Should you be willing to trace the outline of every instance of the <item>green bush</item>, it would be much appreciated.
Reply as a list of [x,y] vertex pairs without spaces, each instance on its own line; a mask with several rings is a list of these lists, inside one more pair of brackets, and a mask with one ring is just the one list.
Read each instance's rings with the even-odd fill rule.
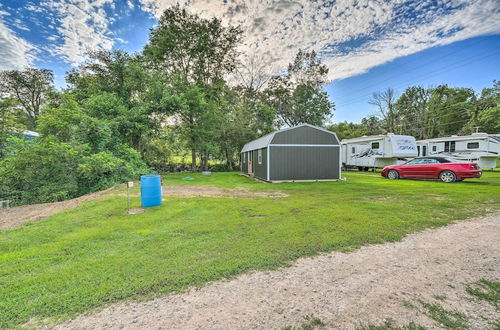
[[8,156],[0,162],[0,199],[11,199],[15,205],[60,201],[110,187],[118,183],[137,178],[147,170],[138,153],[133,149],[123,146],[118,147],[115,153],[107,152],[91,153],[89,145],[73,145],[57,141],[54,136],[28,142],[16,139],[9,145]]
[[79,185],[82,193],[98,191],[110,187],[115,183],[127,179],[125,165],[124,161],[107,152],[102,152],[90,155],[83,158],[76,171],[78,176]]
[[27,143],[17,139],[9,147],[8,155],[0,164],[0,199],[11,199],[14,204],[37,203],[59,201],[76,196],[79,190],[76,174],[74,174],[85,148],[80,146],[74,147],[68,144],[55,141],[55,139],[35,140]]
[[239,169],[239,167],[230,168],[227,163],[223,163],[219,164],[214,164],[209,166],[209,170],[213,172],[221,172],[234,171],[238,171]]
[[146,169],[138,153],[129,148],[124,148],[121,151],[123,158],[119,158],[108,152],[102,152],[84,157],[77,170],[79,185],[82,193],[93,192],[111,187],[117,183],[133,179],[137,179],[140,175],[145,173]]

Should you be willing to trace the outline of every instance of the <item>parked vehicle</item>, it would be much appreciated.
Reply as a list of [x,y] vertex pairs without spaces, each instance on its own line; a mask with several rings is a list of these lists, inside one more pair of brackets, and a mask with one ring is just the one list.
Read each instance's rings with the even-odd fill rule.
[[462,161],[477,162],[481,169],[492,169],[496,167],[496,163],[500,153],[500,134],[473,133],[472,135],[462,136],[454,136],[430,139],[417,141],[418,156],[443,156]]
[[380,174],[389,179],[410,178],[439,179],[443,182],[448,183],[459,181],[469,178],[480,178],[482,174],[479,166],[475,163],[459,161],[445,157],[419,157],[400,165],[394,165],[385,167]]
[[405,162],[409,158],[413,158],[418,156],[416,142],[415,138],[411,136],[399,135],[389,133],[385,135],[367,136],[342,140],[342,162],[344,168],[357,168],[360,170],[374,169]]

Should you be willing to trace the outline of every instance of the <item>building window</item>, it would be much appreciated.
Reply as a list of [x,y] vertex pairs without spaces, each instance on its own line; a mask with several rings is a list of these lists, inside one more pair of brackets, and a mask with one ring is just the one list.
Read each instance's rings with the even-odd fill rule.
[[479,147],[479,142],[469,142],[471,143],[467,143],[467,149],[478,149]]
[[246,163],[246,152],[244,152],[243,155],[243,162]]
[[262,149],[259,149],[258,152],[258,164],[262,164]]
[[447,141],[445,142],[444,151],[447,152],[455,152],[455,141]]
[[379,142],[374,142],[371,144],[371,148],[374,149],[379,149]]

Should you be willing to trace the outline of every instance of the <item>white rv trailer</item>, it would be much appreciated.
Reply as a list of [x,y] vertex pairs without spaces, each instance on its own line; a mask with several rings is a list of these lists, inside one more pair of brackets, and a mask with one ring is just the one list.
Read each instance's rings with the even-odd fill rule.
[[496,167],[496,163],[500,153],[500,134],[475,133],[465,136],[454,136],[430,139],[417,141],[417,147],[419,156],[444,156],[463,161],[477,162],[480,167],[486,169],[492,169]]
[[342,160],[344,168],[357,168],[360,170],[367,170],[370,168],[382,168],[386,166],[397,164],[403,161],[407,158],[412,158],[417,157],[417,147],[415,138],[411,136],[401,135],[396,135],[392,133],[385,134],[387,135],[366,136],[355,138],[342,140]]

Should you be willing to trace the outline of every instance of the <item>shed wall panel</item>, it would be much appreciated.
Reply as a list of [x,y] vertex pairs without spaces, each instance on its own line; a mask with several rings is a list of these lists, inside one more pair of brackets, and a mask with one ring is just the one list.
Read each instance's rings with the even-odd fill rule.
[[262,162],[263,163],[259,164],[258,159],[258,150],[254,150],[253,153],[254,175],[259,178],[265,180],[267,180],[267,148],[263,148],[261,149],[260,149],[262,153]]
[[340,157],[340,147],[324,147],[302,146],[272,146],[270,149],[270,181],[291,180],[317,180],[340,179],[339,161]]
[[271,142],[271,144],[339,144],[339,142],[333,134],[312,127],[306,126],[302,126],[281,132],[277,132]]

